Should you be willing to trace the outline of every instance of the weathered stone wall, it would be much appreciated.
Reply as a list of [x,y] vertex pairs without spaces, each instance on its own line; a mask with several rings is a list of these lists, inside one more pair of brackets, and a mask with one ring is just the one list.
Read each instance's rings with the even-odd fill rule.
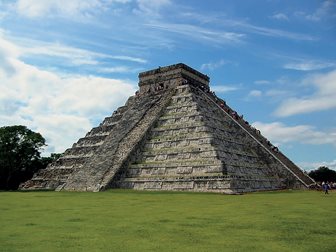
[[34,175],[32,179],[26,182],[19,187],[22,189],[28,190],[45,189],[50,189],[54,190],[59,187],[62,187],[68,179],[71,174],[80,170],[83,166],[94,154],[97,150],[104,142],[107,136],[113,132],[115,127],[123,116],[125,111],[132,106],[135,98],[133,96],[128,99],[125,105],[117,109],[111,117],[106,117],[100,125],[90,130],[85,137],[81,138],[69,149],[67,149],[61,157],[53,163],[49,164],[47,168],[39,171]]
[[64,153],[62,157],[48,166],[47,169],[39,171],[31,180],[22,185],[22,189],[46,189],[88,191],[99,191],[108,188],[131,188],[145,190],[173,190],[206,191],[232,193],[289,188],[307,186],[315,182],[305,174],[293,163],[273,146],[226,104],[209,90],[209,77],[183,64],[177,64],[139,74],[139,81],[140,92],[130,98],[125,105],[117,109],[112,116],[106,118],[98,127],[94,128]]
[[202,93],[199,97],[205,97],[208,102],[210,107],[217,108],[217,113],[219,113],[216,118],[222,114],[227,118],[229,118],[231,123],[238,130],[234,132],[240,131],[243,136],[247,136],[252,147],[253,145],[260,155],[263,156],[263,160],[269,163],[274,163],[269,161],[269,159],[274,160],[277,164],[279,166],[285,169],[285,172],[288,172],[289,176],[285,175],[284,181],[287,187],[309,187],[316,184],[314,180],[305,173],[289,159],[274,146],[269,142],[269,140],[260,134],[260,131],[250,126],[248,122],[246,121],[240,116],[222,100],[217,97],[214,93],[207,91],[205,92],[199,89],[198,88],[198,93]]
[[184,64],[180,63],[165,67],[161,67],[157,69],[144,72],[139,74],[139,80],[140,94],[146,94],[155,93],[159,89],[165,89],[163,90],[174,88],[180,85],[182,85],[186,82],[191,82],[195,85],[200,85],[209,86],[209,77],[191,68]]
[[[172,98],[170,104],[166,108],[163,115],[159,118],[155,126],[151,129],[147,139],[141,150],[137,153],[135,161],[129,165],[124,174],[118,181],[114,181],[113,186],[118,187],[141,189],[184,190],[201,190],[205,190],[200,186],[208,179],[213,179],[224,174],[222,163],[216,156],[216,149],[210,144],[212,137],[204,122],[200,121],[201,116],[198,110],[194,95],[190,90],[190,85],[184,85],[176,88],[178,92]],[[195,180],[199,180],[199,183],[194,183]],[[213,182],[208,182],[210,187]],[[221,176],[221,180],[226,179]]]
[[142,141],[142,136],[143,136],[158,116],[165,105],[165,101],[169,100],[169,93],[162,91],[153,96],[147,96],[137,97],[129,108],[124,113],[124,114],[114,129],[112,134],[107,137],[104,142],[84,165],[81,169],[73,173],[66,182],[63,188],[65,190],[88,191],[98,191],[104,189],[110,182],[115,174],[130,157],[133,146]]
[[171,98],[171,102],[148,135],[147,139],[133,162],[129,164],[123,175],[113,182],[113,187],[155,190],[175,190],[214,191],[228,193],[280,189],[297,186],[297,179],[266,151],[261,145],[257,143],[229,116],[220,108],[214,105],[212,100],[208,98],[206,94],[197,88],[190,85],[182,85],[177,88],[177,94]]

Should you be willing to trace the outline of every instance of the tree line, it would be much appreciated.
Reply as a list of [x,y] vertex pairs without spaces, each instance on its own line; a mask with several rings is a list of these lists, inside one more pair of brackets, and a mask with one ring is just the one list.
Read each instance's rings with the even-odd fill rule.
[[325,166],[322,166],[318,168],[318,169],[310,171],[308,174],[309,176],[315,180],[315,181],[320,183],[325,182],[336,182],[336,171],[332,170]]
[[41,169],[46,168],[49,163],[58,158],[61,154],[52,154],[48,157],[41,157],[41,150],[46,144],[45,140],[41,134],[32,131],[25,126],[19,125],[9,126],[0,127],[0,190],[16,190],[21,183],[31,179],[34,173]]

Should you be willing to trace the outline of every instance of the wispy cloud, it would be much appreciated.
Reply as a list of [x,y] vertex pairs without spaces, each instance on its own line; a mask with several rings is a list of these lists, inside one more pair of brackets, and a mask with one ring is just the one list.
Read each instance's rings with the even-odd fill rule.
[[230,61],[227,61],[223,59],[220,60],[215,62],[213,62],[205,63],[201,65],[201,70],[208,70],[212,71],[223,66],[223,65],[231,63]]
[[332,169],[336,171],[336,160],[332,160],[334,161],[326,162],[328,161],[312,162],[299,162],[298,165],[304,169],[308,171],[313,170],[315,170],[322,166],[329,167],[327,168]]
[[289,21],[289,19],[287,15],[283,13],[277,13],[273,15],[270,17],[273,19],[288,21]]
[[262,95],[263,94],[261,90],[251,90],[248,95],[248,97],[261,97]]
[[128,61],[140,63],[147,63],[147,60],[142,58],[136,57],[127,56],[117,55],[109,55],[103,54],[104,56],[102,57],[105,57],[113,59]]
[[62,152],[80,137],[81,137],[95,124],[103,118],[108,115],[118,106],[122,105],[125,100],[135,91],[135,86],[128,81],[114,79],[110,79],[94,76],[81,76],[73,74],[69,74],[65,76],[54,72],[43,70],[38,67],[25,63],[20,60],[20,48],[14,44],[0,37],[0,121],[1,125],[23,124],[34,130],[39,131],[47,140],[49,147],[48,151]]
[[267,85],[271,83],[270,81],[266,80],[258,80],[254,81],[254,84],[261,85]]
[[[8,11],[11,7],[13,3],[9,1],[0,1],[0,20],[9,15]],[[1,33],[1,29],[0,27],[0,31]]]
[[315,58],[305,55],[301,55],[291,54],[291,55],[283,53],[270,52],[268,57],[271,57],[283,62],[281,66],[285,69],[288,69],[300,71],[310,71],[326,69],[331,68],[335,68],[336,66],[336,62],[335,60],[320,58],[322,57],[315,57]]
[[323,2],[319,8],[314,12],[309,14],[302,12],[296,13],[299,15],[300,15],[304,16],[307,20],[314,21],[319,21],[322,19],[330,18],[335,18],[336,16],[336,2],[333,0],[325,0],[327,1],[323,1]]
[[76,20],[81,19],[85,19],[89,18],[102,11],[106,10],[114,3],[127,3],[131,0],[111,0],[107,1],[101,0],[91,0],[87,1],[79,0],[64,1],[54,0],[43,1],[29,0],[18,0],[14,7],[18,14],[30,18],[38,18],[47,16],[52,17],[59,16]]
[[[318,39],[313,36],[301,33],[278,29],[270,28],[266,26],[261,26],[255,25],[251,22],[236,18],[230,18],[222,14],[210,13],[202,12],[204,13],[197,13],[189,11],[185,13],[180,13],[181,17],[188,18],[193,21],[196,20],[202,24],[212,24],[218,27],[222,27],[227,30],[228,29],[235,33],[242,34],[246,36],[249,34],[255,34],[269,37],[280,38],[288,39],[296,41],[313,41]],[[282,13],[277,13],[272,16],[274,18],[286,20],[290,18]]]
[[82,49],[56,43],[49,43],[38,41],[32,41],[29,43],[34,44],[29,47],[21,47],[21,53],[27,56],[30,55],[41,55],[53,57],[59,57],[67,59],[77,65],[81,63],[86,64],[94,64],[92,65],[98,64],[98,59],[113,59],[123,61],[127,61],[139,63],[146,63],[147,61],[146,59],[124,55],[110,55],[102,53],[99,53]]
[[169,23],[147,23],[146,26],[174,34],[178,34],[184,36],[184,38],[195,41],[199,41],[210,42],[217,44],[237,43],[242,41],[242,38],[246,35],[240,33],[225,31],[210,29],[199,26],[189,24]]
[[276,29],[265,27],[253,25],[242,21],[231,21],[232,25],[234,25],[243,29],[247,32],[270,37],[282,38],[299,41],[301,40],[304,41],[311,41],[316,40],[316,38],[310,35],[299,33],[292,32],[284,30]]
[[283,89],[278,89],[272,88],[274,89],[270,89],[265,92],[265,95],[271,97],[273,98],[271,99],[277,98],[282,99],[291,95],[293,93],[289,90]]
[[332,68],[336,67],[336,62],[324,61],[311,60],[307,60],[301,59],[302,60],[298,60],[295,62],[287,63],[283,66],[285,69],[289,69],[301,71],[308,71],[324,69],[328,68]]
[[336,108],[336,70],[324,74],[312,75],[303,80],[303,84],[315,87],[318,90],[310,96],[302,97],[297,97],[285,99],[275,112],[275,115],[282,117],[291,116],[291,115],[308,113],[318,111],[328,110],[329,109]]
[[[66,66],[69,67],[75,67],[80,66],[82,71],[88,71],[95,74],[104,73],[132,73],[143,69],[134,65],[147,63],[147,60],[139,57],[134,57],[126,55],[110,55],[82,49],[58,43],[53,43],[21,38],[10,38],[17,43],[16,44],[6,38],[4,33],[0,33],[0,47],[4,48],[0,54],[0,59],[2,54],[7,54],[14,55],[18,59],[29,62],[29,59],[37,58],[49,62],[53,62],[53,70],[58,69],[62,73],[62,67]],[[4,64],[10,59],[4,58],[2,64],[3,70],[6,66],[6,74],[14,71],[14,68],[10,72],[11,64]]]
[[241,84],[226,84],[228,85],[222,85],[214,86],[210,89],[218,93],[225,93],[235,91],[240,89]]
[[105,73],[137,73],[144,70],[143,68],[132,68],[125,66],[115,66],[117,67],[112,67],[100,68],[99,67],[98,72]]
[[196,13],[196,14],[189,12],[189,16],[193,18],[197,18],[200,22],[208,24],[212,24],[223,27],[226,29],[230,29],[232,33],[244,34],[245,36],[248,34],[255,34],[270,37],[281,38],[293,40],[298,41],[302,40],[303,41],[310,41],[317,40],[317,38],[310,35],[278,29],[271,28],[264,26],[253,25],[250,21],[249,23],[244,20],[234,19],[226,17],[212,15],[205,13],[202,15]]
[[308,125],[304,125],[288,126],[280,122],[266,123],[259,122],[255,122],[251,125],[258,129],[269,139],[274,142],[277,142],[281,144],[285,143],[296,142],[307,144],[317,145],[326,144],[333,144],[336,148],[336,131],[324,132],[316,130],[313,126]]
[[172,4],[170,0],[136,0],[137,6],[133,11],[135,14],[140,15],[143,17],[152,17],[150,18],[156,17],[160,17],[160,11],[168,6]]

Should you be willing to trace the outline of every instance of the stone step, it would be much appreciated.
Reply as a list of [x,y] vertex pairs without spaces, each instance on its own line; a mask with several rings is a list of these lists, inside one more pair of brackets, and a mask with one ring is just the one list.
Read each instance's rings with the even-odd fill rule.
[[91,131],[86,134],[86,136],[105,136],[109,135],[109,134],[115,126],[115,124],[111,124],[113,125],[103,125],[96,127],[92,128]]
[[170,160],[165,162],[161,161],[153,161],[149,162],[149,161],[144,162],[140,161],[132,163],[129,167],[131,169],[135,167],[137,168],[154,167],[172,167],[193,166],[207,166],[218,165],[222,165],[222,161],[215,159],[210,159],[202,158],[204,159],[184,160]]
[[173,112],[169,111],[164,114],[164,115],[160,117],[159,121],[164,120],[173,119],[177,119],[186,117],[188,118],[192,117],[203,116],[203,114],[196,109],[198,108],[194,108],[192,111],[180,112]]
[[216,172],[210,173],[189,173],[191,174],[183,173],[167,174],[158,172],[153,174],[150,173],[149,170],[144,170],[143,169],[144,173],[133,174],[133,176],[130,176],[126,177],[126,180],[129,179],[141,180],[146,179],[172,179],[179,178],[184,177],[182,178],[197,177],[205,177],[203,176],[210,177],[218,177],[224,175],[221,173]]
[[186,111],[190,108],[198,107],[198,103],[196,102],[190,102],[186,104],[173,104],[173,103],[166,107],[166,111],[170,111],[176,109],[181,109]]
[[191,152],[193,151],[177,152],[174,151],[170,152],[158,154],[154,153],[143,152],[142,154],[142,158],[140,162],[157,161],[166,162],[171,162],[175,160],[180,160],[180,159],[184,161],[189,160],[199,159],[210,158],[217,158],[218,156],[217,152],[213,150],[209,151],[197,151]]
[[128,169],[126,173],[126,177],[132,177],[149,176],[147,175],[155,176],[157,175],[172,176],[184,174],[200,175],[213,174],[218,174],[222,175],[226,171],[220,166],[217,165],[213,166],[193,166],[171,167],[162,167],[140,168],[134,169],[136,168]]
[[198,152],[202,152],[215,151],[215,149],[210,145],[199,147],[201,146],[196,145],[192,146],[188,145],[189,146],[179,147],[173,147],[167,148],[163,147],[159,148],[145,148],[142,152],[146,155],[151,155],[168,154],[189,153]]
[[203,123],[195,122],[179,122],[181,123],[176,123],[163,125],[159,125],[155,127],[152,131],[155,131],[176,130],[190,128],[192,128],[196,130],[207,130],[209,129],[205,127]]
[[202,151],[198,150],[198,149],[194,151],[190,150],[177,151],[173,148],[170,150],[161,151],[160,153],[156,152],[148,151],[144,151],[142,152],[143,158],[143,160],[156,160],[160,160],[165,161],[163,160],[182,159],[202,158],[204,157],[217,157],[217,153],[214,149],[210,150],[206,150]]
[[[233,177],[234,176],[223,175],[219,175],[217,176],[184,176],[168,177],[162,176],[164,177],[158,177],[138,178],[125,178],[125,182],[144,182],[153,181],[151,182],[158,181],[173,181],[171,182],[178,181],[192,181],[201,180],[205,181],[216,180],[221,180],[232,179]],[[236,176],[233,178],[237,178]]]
[[146,141],[146,145],[151,146],[154,148],[166,147],[170,147],[175,146],[171,144],[176,142],[176,146],[181,145],[187,146],[188,145],[201,145],[208,144],[212,143],[214,138],[208,134],[203,132],[198,132],[200,133],[190,134],[181,134],[174,136],[171,134],[167,135],[159,134],[153,134],[153,137],[149,139]]
[[115,115],[114,115],[110,117],[106,117],[100,125],[101,126],[113,126],[122,118],[123,114],[117,114]]
[[101,145],[104,141],[106,137],[106,135],[95,135],[93,136],[87,136],[83,138],[80,138],[77,143],[74,144],[73,147],[84,147],[97,146]]
[[92,145],[90,146],[76,146],[69,149],[65,151],[64,155],[63,153],[63,158],[67,157],[84,156],[91,156],[96,150],[99,146],[100,145]]
[[197,124],[193,123],[195,124],[178,124],[180,125],[175,124],[167,125],[163,127],[164,126],[156,126],[152,129],[151,130],[152,133],[158,135],[158,134],[162,134],[163,136],[168,135],[178,135],[187,134],[207,133],[209,130],[209,128],[204,126],[203,124]]
[[58,159],[49,166],[54,167],[58,166],[62,167],[74,167],[74,166],[78,167],[78,166],[83,164],[88,160],[89,156],[83,156],[79,157],[62,157]]
[[71,176],[64,187],[63,190],[98,191],[104,189],[111,183],[113,178],[123,165],[130,157],[133,150],[145,137],[147,133],[163,110],[163,109],[169,101],[172,94],[170,90],[168,95],[164,93],[152,95],[144,95],[140,98],[135,100],[115,127],[114,129],[115,134],[108,136],[92,158],[76,173]]
[[173,96],[172,97],[171,99],[174,103],[174,101],[181,100],[183,98],[188,98],[188,99],[193,97],[195,96],[191,93],[181,94],[182,93],[177,93]]

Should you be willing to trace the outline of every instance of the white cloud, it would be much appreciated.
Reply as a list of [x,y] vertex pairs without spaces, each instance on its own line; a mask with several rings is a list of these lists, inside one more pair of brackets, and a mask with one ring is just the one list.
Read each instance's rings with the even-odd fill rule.
[[271,18],[279,20],[282,20],[289,21],[289,19],[287,15],[283,13],[277,13],[273,15],[272,14]]
[[266,96],[269,96],[274,98],[275,97],[280,98],[287,97],[292,94],[291,93],[289,90],[281,89],[269,89],[271,90],[267,90],[265,93]]
[[100,72],[105,73],[124,73],[132,71],[129,67],[123,66],[119,66],[115,67],[103,68],[99,69]]
[[106,116],[110,115],[116,107],[122,105],[130,95],[134,93],[135,89],[134,85],[126,81],[114,79],[110,79],[93,76],[63,76],[53,72],[42,70],[37,67],[22,62],[19,58],[21,51],[17,46],[6,40],[0,37],[0,120],[1,126],[6,125],[22,124],[27,126],[33,130],[39,131],[48,141],[49,151],[63,152],[67,148],[80,137],[84,135],[93,125],[100,121]]
[[335,11],[336,9],[336,2],[333,0],[327,0],[322,3],[322,4],[314,13],[310,14],[304,14],[305,18],[308,20],[315,21],[319,21],[322,19],[330,17],[336,17]]
[[308,113],[318,111],[326,110],[336,108],[336,70],[324,74],[312,75],[305,79],[303,82],[306,85],[314,86],[317,90],[313,95],[305,97],[299,98],[295,97],[293,98],[289,98],[282,102],[275,112],[275,115],[283,117],[298,114]]
[[213,86],[211,89],[212,91],[220,93],[225,93],[238,90],[239,89],[240,89],[241,84],[236,84],[238,85],[227,85]]
[[89,18],[95,13],[102,11],[108,8],[110,4],[115,3],[126,3],[131,1],[129,0],[111,0],[107,1],[101,0],[69,0],[65,1],[53,0],[18,0],[15,6],[16,11],[21,15],[25,16],[29,18],[37,18],[47,16],[51,17],[56,16],[61,16],[74,19],[77,18]]
[[142,58],[136,57],[126,56],[120,55],[116,55],[114,56],[108,56],[109,58],[114,59],[128,61],[140,63],[146,63],[147,61],[147,60]]
[[304,60],[299,60],[301,61],[288,63],[283,66],[285,69],[289,69],[301,71],[307,71],[318,70],[328,68],[336,67],[336,63],[334,62],[322,61]]
[[100,59],[112,59],[120,61],[125,61],[139,63],[146,63],[147,60],[139,57],[135,57],[124,55],[111,55],[90,51],[69,46],[58,43],[49,43],[33,40],[23,40],[18,42],[21,44],[20,52],[26,56],[33,56],[35,55],[51,57],[55,58],[56,57],[65,59],[69,64],[75,65],[98,65]]
[[230,62],[222,59],[216,62],[213,62],[205,63],[201,65],[201,70],[207,70],[207,69],[211,71],[212,71],[224,65],[229,63]]
[[170,0],[137,0],[137,5],[138,5],[136,9],[134,9],[134,13],[135,13],[144,17],[145,16],[150,16],[151,18],[160,16],[160,12],[162,9],[163,8],[168,6],[172,3],[171,2]]
[[282,38],[298,41],[302,40],[303,41],[312,41],[317,39],[312,36],[305,34],[286,31],[288,30],[283,30],[254,25],[244,20],[230,19],[223,15],[217,15],[217,16],[213,13],[208,13],[204,12],[198,13],[191,12],[187,10],[188,11],[184,13],[180,13],[181,17],[189,18],[194,23],[196,19],[201,23],[208,24],[212,24],[216,26],[220,25],[226,29],[230,28],[234,34],[241,34],[240,39],[244,36],[249,33],[256,34],[269,37]]
[[281,144],[283,143],[296,142],[300,142],[300,143],[317,145],[324,144],[331,144],[336,146],[336,131],[332,132],[324,132],[316,130],[314,127],[307,125],[287,126],[280,122],[267,123],[257,122],[253,122],[252,126],[260,130],[264,136],[265,136],[273,142],[277,142]]
[[308,171],[313,170],[315,170],[322,166],[325,166],[336,171],[336,160],[332,160],[334,161],[326,162],[328,161],[312,162],[300,162],[297,164],[301,167],[303,167],[303,169]]
[[258,80],[254,81],[254,84],[261,85],[265,85],[270,84],[270,81],[266,80]]
[[117,66],[115,67],[110,67],[102,68],[98,69],[98,72],[103,73],[137,73],[144,70],[141,68],[132,68],[125,66]]
[[247,33],[251,33],[269,37],[284,38],[292,40],[298,40],[309,41],[316,40],[316,38],[309,35],[304,34],[300,33],[291,32],[284,30],[270,28],[251,24],[244,21],[240,21],[225,19],[218,19],[217,22],[222,24],[226,26],[230,26],[239,30],[240,29],[246,32]]
[[156,29],[164,31],[181,35],[190,40],[195,41],[199,41],[210,42],[216,44],[237,43],[241,42],[242,38],[246,36],[242,33],[238,33],[218,30],[214,30],[193,25],[188,24],[168,23],[150,23],[146,26]]
[[37,115],[34,119],[34,126],[36,131],[41,133],[46,139],[48,145],[44,150],[49,153],[52,152],[61,153],[66,149],[71,147],[73,143],[79,139],[79,138],[84,137],[85,133],[92,127],[92,122],[87,118],[81,116],[62,114],[52,114],[48,116],[41,116]]
[[258,90],[251,90],[248,95],[248,97],[258,97],[262,96],[262,91]]
[[19,55],[19,51],[17,47],[14,46],[6,41],[1,39],[1,36],[0,39],[0,76],[6,76],[14,74],[15,70],[12,63],[13,60],[16,55]]

